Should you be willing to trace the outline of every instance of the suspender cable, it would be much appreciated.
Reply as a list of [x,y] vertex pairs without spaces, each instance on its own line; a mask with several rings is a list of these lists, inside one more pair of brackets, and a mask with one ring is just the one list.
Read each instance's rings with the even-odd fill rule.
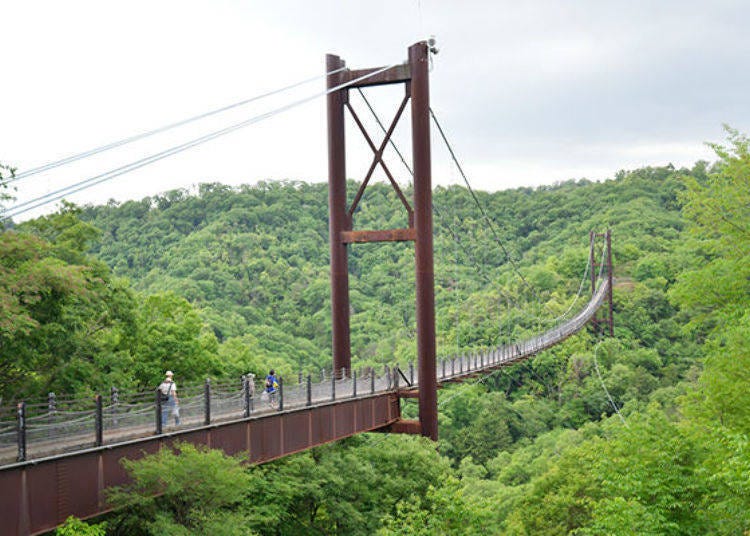
[[338,73],[346,67],[342,67],[328,73],[300,81],[272,91],[268,92],[213,110],[176,122],[97,147],[74,155],[69,156],[17,174],[6,182],[8,184],[88,157],[167,131],[247,104],[287,91],[326,76]]

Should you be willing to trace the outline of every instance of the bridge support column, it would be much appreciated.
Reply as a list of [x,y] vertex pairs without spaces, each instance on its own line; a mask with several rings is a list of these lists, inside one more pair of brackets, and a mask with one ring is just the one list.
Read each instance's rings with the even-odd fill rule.
[[[349,97],[347,87],[327,94],[329,189],[329,212],[330,216],[329,229],[330,242],[332,329],[333,370],[351,370],[348,265],[348,255],[347,244],[341,240],[341,233],[352,228],[346,209],[347,202],[345,148],[344,106]],[[339,56],[327,55],[326,66],[328,74],[344,67],[345,63]],[[345,79],[340,72],[328,76],[327,84],[329,89],[340,85]]]
[[[607,295],[606,300],[608,304],[606,315],[606,319],[603,320],[595,314],[591,321],[595,332],[599,332],[601,323],[606,324],[608,333],[610,337],[614,337],[613,302],[613,269],[611,243],[611,230],[607,229],[606,233],[600,233],[590,232],[590,251],[591,283],[592,295],[596,292],[598,276],[597,268],[601,268],[602,264],[606,269],[606,275],[608,283]],[[596,253],[596,238],[603,238],[604,240],[602,253],[603,255],[601,263],[597,262]]]
[[412,141],[414,165],[414,206],[416,235],[415,254],[416,276],[416,311],[419,390],[419,417],[422,435],[437,441],[438,437],[437,414],[437,392],[434,289],[431,166],[431,156],[429,120],[429,50],[426,43],[418,43],[409,47],[409,61],[411,72],[411,97]]
[[[344,69],[345,64],[338,56],[328,55],[326,62],[328,77],[328,126],[329,182],[333,366],[335,370],[351,371],[351,363],[347,248],[350,243],[415,241],[416,317],[419,389],[419,433],[437,441],[437,390],[433,259],[429,84],[429,64],[430,44],[420,41],[409,48],[407,63],[390,67],[354,70]],[[408,228],[373,230],[353,230],[353,217],[374,171],[378,166],[382,169],[406,211]],[[383,127],[384,139],[377,146],[348,100],[348,89],[384,85],[385,84],[405,84],[405,95],[389,128]],[[385,149],[410,98],[411,112],[414,196],[412,208],[383,158]],[[344,117],[344,109],[348,111],[373,152],[373,160],[351,204],[347,210]],[[409,425],[407,430],[414,431],[416,427]]]

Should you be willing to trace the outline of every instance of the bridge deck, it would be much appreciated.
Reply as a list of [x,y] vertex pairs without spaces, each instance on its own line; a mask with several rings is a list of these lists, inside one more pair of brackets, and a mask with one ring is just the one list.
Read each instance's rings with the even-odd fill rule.
[[[157,435],[147,425],[123,426],[107,433],[104,445],[92,448],[92,433],[80,434],[63,438],[43,438],[34,445],[34,459],[0,466],[0,502],[3,534],[36,534],[53,529],[71,515],[85,519],[108,511],[104,491],[107,487],[127,483],[127,475],[119,462],[122,458],[136,459],[180,440],[224,450],[229,455],[243,454],[249,463],[262,463],[363,432],[388,429],[401,421],[399,398],[410,396],[403,391],[418,389],[419,377],[411,366],[407,373],[396,369],[388,376],[353,381],[348,379],[318,384],[311,392],[309,405],[307,391],[299,387],[284,394],[284,411],[265,409],[244,418],[241,408],[229,407],[214,413],[210,424],[204,425],[197,416],[190,417],[182,427]],[[439,363],[436,375],[439,382],[459,381],[530,357],[560,342],[580,330],[593,316],[602,303],[608,286],[605,279],[585,307],[576,316],[555,328],[538,336],[482,354],[463,356]],[[0,451],[7,458],[13,447],[6,444]],[[396,426],[395,430],[414,431],[412,426]]]

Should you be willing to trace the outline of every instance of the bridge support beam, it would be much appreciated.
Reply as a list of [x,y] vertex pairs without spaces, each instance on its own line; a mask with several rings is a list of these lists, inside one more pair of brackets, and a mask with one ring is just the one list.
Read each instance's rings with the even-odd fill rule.
[[[335,370],[351,370],[349,302],[347,248],[350,243],[389,241],[415,241],[416,318],[419,389],[419,427],[403,427],[410,433],[417,432],[434,440],[438,439],[437,416],[437,387],[434,288],[429,89],[429,62],[430,46],[424,41],[410,46],[406,64],[387,69],[364,69],[355,71],[344,69],[345,63],[339,56],[327,55],[328,89],[338,88],[328,94],[328,134],[332,323],[333,366]],[[408,229],[353,231],[353,215],[376,166],[381,166],[407,212]],[[350,87],[374,86],[394,83],[405,83],[405,97],[392,123],[379,147],[375,145],[349,102],[348,93]],[[412,208],[383,160],[383,153],[409,98],[411,101],[411,117],[414,195]],[[350,207],[347,210],[344,109],[349,111],[374,154],[371,165]],[[347,83],[352,86],[339,87]]]
[[437,416],[437,387],[434,288],[431,165],[431,154],[429,121],[429,50],[426,43],[417,43],[409,48],[409,62],[412,77],[411,90],[412,141],[414,164],[414,205],[416,233],[415,255],[416,275],[416,308],[417,344],[419,379],[419,417],[422,435],[437,441],[438,437]]
[[105,489],[111,486],[122,486],[130,483],[130,477],[120,462],[123,458],[136,460],[165,448],[171,448],[177,441],[221,449],[230,456],[242,455],[247,463],[260,464],[360,433],[384,430],[400,420],[399,405],[396,393],[388,392],[359,398],[335,401],[300,407],[282,412],[226,421],[161,435],[151,435],[133,440],[22,462],[0,467],[0,535],[26,536],[44,533],[60,525],[71,515],[84,519],[108,512],[112,508],[106,501]]
[[[332,332],[333,370],[351,370],[348,264],[348,255],[347,244],[341,240],[342,233],[351,230],[351,222],[346,211],[347,198],[346,179],[344,106],[349,97],[345,89],[329,93],[327,99],[329,186],[329,232],[330,240]],[[327,72],[330,73],[345,66],[344,61],[337,56],[327,55],[326,62]],[[327,83],[329,90],[343,83],[343,71],[328,76]]]

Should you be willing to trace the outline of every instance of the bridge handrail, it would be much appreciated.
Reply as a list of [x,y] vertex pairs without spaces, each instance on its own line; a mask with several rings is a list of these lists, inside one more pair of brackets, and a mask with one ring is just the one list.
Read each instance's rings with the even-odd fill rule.
[[[0,419],[0,465],[35,458],[62,450],[76,450],[154,434],[155,422],[160,419],[155,391],[124,396],[120,403],[120,395],[100,399],[101,410],[91,408],[91,397],[85,410],[81,402],[66,398],[60,409],[53,405],[29,404],[35,411],[25,415],[27,404],[19,402],[13,420]],[[271,399],[265,392],[261,381],[228,381],[181,389],[180,410],[181,425],[168,430],[187,429],[211,422],[244,418],[348,398],[372,395],[407,387],[404,377],[414,387],[419,385],[418,371],[411,363],[406,370],[386,366],[380,375],[371,368],[349,374],[344,371],[321,375],[320,381],[299,377],[302,381],[282,383],[280,396]],[[480,353],[465,354],[437,364],[438,382],[449,381],[487,369],[499,367],[531,356],[563,340],[580,330],[593,316],[604,301],[609,283],[604,278],[588,303],[572,318],[543,333]],[[169,424],[161,423],[165,431]]]

